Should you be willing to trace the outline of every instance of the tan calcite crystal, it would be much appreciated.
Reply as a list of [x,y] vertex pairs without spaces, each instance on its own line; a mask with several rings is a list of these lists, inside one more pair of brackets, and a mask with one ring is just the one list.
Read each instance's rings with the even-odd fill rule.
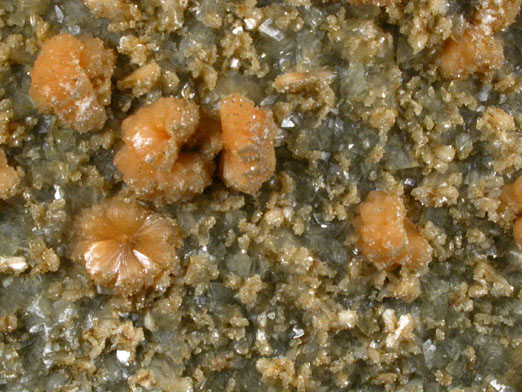
[[4,151],[0,150],[0,199],[6,199],[13,196],[16,192],[18,186],[21,180],[22,173],[20,168],[16,169],[8,165],[7,159]]

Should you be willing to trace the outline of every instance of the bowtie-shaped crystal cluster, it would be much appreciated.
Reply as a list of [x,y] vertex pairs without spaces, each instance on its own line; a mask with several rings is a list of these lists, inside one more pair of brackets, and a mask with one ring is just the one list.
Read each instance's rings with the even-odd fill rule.
[[358,238],[358,245],[364,255],[379,269],[389,269],[404,265],[409,268],[419,268],[425,266],[432,260],[432,250],[427,241],[421,236],[416,227],[406,216],[406,209],[400,197],[380,191],[371,191],[365,201],[359,205],[359,215],[353,222]]

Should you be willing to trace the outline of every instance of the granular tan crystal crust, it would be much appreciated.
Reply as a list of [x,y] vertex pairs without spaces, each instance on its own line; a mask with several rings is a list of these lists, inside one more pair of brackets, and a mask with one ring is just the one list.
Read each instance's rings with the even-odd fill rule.
[[[5,0],[0,2],[0,144],[6,156],[4,173],[24,175],[18,186],[4,186],[10,196],[0,202],[0,391],[202,391],[295,392],[358,391],[518,391],[522,381],[521,307],[522,227],[522,175],[522,50],[522,15],[516,16],[522,0],[197,0]],[[34,62],[54,35],[64,32],[76,38],[84,48],[50,80],[67,82],[70,71],[82,71],[78,86],[87,80],[107,119],[99,132],[77,132],[66,116],[74,117],[74,92],[54,104],[72,108],[60,114],[53,106],[38,110],[28,94]],[[221,102],[229,96],[248,97],[249,107],[273,117],[275,137],[269,149],[257,142],[256,125],[247,111],[236,110],[227,149],[239,155],[232,142],[242,139],[251,149],[229,167],[227,185],[212,171],[222,158]],[[116,57],[114,74],[107,80],[102,52],[111,47]],[[269,168],[272,147],[278,164],[262,178],[244,167]],[[457,50],[446,53],[451,76],[444,76],[440,57],[446,46]],[[182,247],[177,232],[167,241],[171,219],[175,219],[184,240]],[[120,214],[114,220],[109,212],[115,195]],[[147,219],[154,221],[148,237],[140,233]],[[167,268],[161,255],[174,251]],[[85,124],[104,121],[96,115]]]
[[0,150],[0,199],[6,199],[14,195],[19,184],[21,180],[21,173],[20,169],[16,169],[8,165],[8,164],[4,150]]
[[120,21],[132,19],[133,13],[137,12],[134,5],[130,1],[126,0],[82,0],[85,4],[94,15],[110,19],[114,21]]

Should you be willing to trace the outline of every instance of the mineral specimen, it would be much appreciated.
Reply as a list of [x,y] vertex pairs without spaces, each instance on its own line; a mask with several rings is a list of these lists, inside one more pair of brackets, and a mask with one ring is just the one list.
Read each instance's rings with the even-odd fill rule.
[[276,162],[275,158],[274,141],[276,127],[270,114],[264,110],[256,107],[252,101],[238,94],[228,96],[221,101],[220,111],[223,134],[223,151],[220,171],[222,179],[228,187],[249,194],[255,194],[260,188],[274,173]]
[[199,108],[190,101],[170,97],[163,98],[141,109],[122,123],[125,145],[119,150],[114,159],[117,168],[122,172],[124,180],[136,193],[139,197],[159,203],[169,203],[190,198],[196,194],[201,193],[212,181],[212,175],[215,169],[213,159],[221,149],[221,131],[216,121],[199,121]]
[[365,201],[359,207],[359,216],[355,219],[353,224],[359,237],[359,246],[362,252],[377,268],[382,269],[392,268],[401,265],[411,268],[419,268],[425,266],[431,261],[432,251],[428,243],[419,233],[416,227],[406,216],[406,212],[403,202],[399,197],[379,191],[371,191]]
[[101,204],[83,210],[75,220],[74,230],[76,238],[72,258],[84,265],[87,271],[96,284],[107,287],[122,295],[133,295],[145,289],[160,289],[167,284],[165,278],[179,262],[175,251],[182,243],[175,221],[148,210],[133,201],[128,202],[116,197]]
[[97,131],[102,128],[107,118],[104,107],[110,103],[111,89],[111,83],[110,79],[115,65],[115,57],[112,50],[105,48],[100,39],[84,37],[79,39],[67,34],[58,34],[45,43],[34,65],[31,75],[31,87],[29,91],[29,95],[38,108],[44,112],[57,114],[65,124],[72,127],[79,132]]

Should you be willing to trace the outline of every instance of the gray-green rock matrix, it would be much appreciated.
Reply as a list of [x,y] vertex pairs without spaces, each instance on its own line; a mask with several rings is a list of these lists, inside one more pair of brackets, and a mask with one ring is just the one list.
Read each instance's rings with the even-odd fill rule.
[[[502,187],[520,175],[522,146],[522,18],[498,35],[504,42],[505,65],[493,73],[460,80],[441,80],[438,61],[445,40],[461,34],[476,2],[457,0],[405,0],[389,6],[351,5],[344,1],[187,0],[99,1],[94,15],[81,0],[0,0],[0,137],[10,165],[25,172],[16,195],[0,204],[0,390],[11,391],[382,391],[491,391],[514,392],[522,390],[522,250],[513,242],[511,220],[502,214],[499,198]],[[180,264],[164,293],[125,299],[94,285],[81,265],[70,260],[71,218],[80,211],[126,189],[111,159],[121,144],[120,121],[142,106],[168,94],[192,99],[208,112],[215,113],[220,99],[235,91],[272,110],[278,126],[276,173],[255,198],[230,191],[217,179],[203,194],[191,200],[154,210],[176,219],[185,239],[179,252]],[[55,116],[39,114],[29,99],[30,71],[43,41],[59,32],[98,37],[118,54],[111,101],[104,130],[83,135],[62,126]],[[433,260],[425,271],[377,271],[358,250],[352,224],[358,205],[374,188],[403,195],[408,214],[433,249]],[[141,66],[155,61],[162,75],[149,84],[135,86],[127,76]],[[513,118],[516,129],[488,126],[483,115],[491,107],[499,108]],[[288,72],[306,72],[313,76],[295,88],[277,88],[273,80]],[[109,4],[127,6],[121,14],[107,12]]]

